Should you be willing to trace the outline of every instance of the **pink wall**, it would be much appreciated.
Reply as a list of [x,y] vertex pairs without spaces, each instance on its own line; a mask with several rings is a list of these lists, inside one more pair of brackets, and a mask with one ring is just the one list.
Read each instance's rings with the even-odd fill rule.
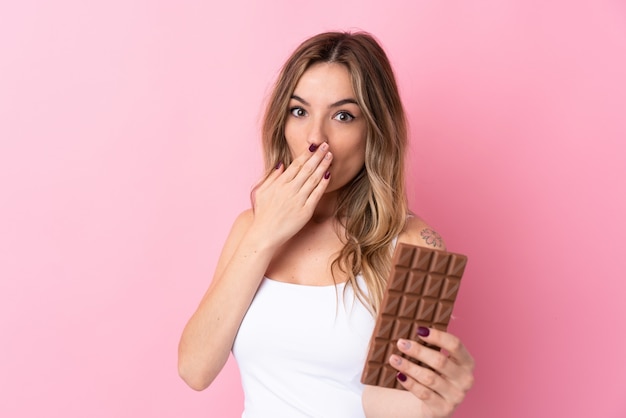
[[626,196],[626,6],[620,1],[408,1],[224,2],[168,1],[49,2],[33,0],[0,4],[0,317],[2,333],[0,364],[0,417],[234,417],[240,412],[242,399],[235,366],[231,361],[214,386],[199,394],[187,389],[176,373],[176,347],[181,329],[210,280],[221,243],[234,216],[247,205],[249,188],[260,173],[258,133],[261,103],[282,60],[305,37],[326,29],[364,28],[379,36],[394,63],[410,117],[413,142],[411,177],[413,207],[446,236],[449,248],[471,256],[452,330],[462,336],[477,360],[477,384],[456,417],[626,417],[625,273]]

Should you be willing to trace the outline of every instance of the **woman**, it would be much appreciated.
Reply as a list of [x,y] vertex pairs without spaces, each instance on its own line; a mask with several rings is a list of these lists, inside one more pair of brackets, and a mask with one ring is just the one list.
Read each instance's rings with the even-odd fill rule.
[[[406,391],[364,386],[359,381],[396,241],[444,249],[442,239],[422,220],[409,212],[405,193],[404,162],[407,135],[405,117],[393,73],[384,51],[368,33],[323,33],[303,42],[286,62],[268,104],[263,125],[263,142],[267,174],[252,192],[252,208],[243,212],[236,220],[224,246],[211,285],[184,330],[179,347],[179,371],[184,380],[197,391],[208,387],[223,367],[232,348],[240,368],[245,395],[244,417],[348,417],[375,416],[448,417],[472,386],[474,361],[459,340],[447,332],[422,328],[414,341],[398,341],[401,352],[434,368],[435,372],[394,355],[389,360]],[[446,355],[417,343],[418,339],[443,348]]]

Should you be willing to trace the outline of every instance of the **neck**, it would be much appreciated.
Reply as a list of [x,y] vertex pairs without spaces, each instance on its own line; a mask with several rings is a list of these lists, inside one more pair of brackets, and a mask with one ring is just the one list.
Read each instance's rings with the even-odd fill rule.
[[336,209],[338,196],[336,192],[332,192],[326,194],[321,198],[316,207],[312,216],[311,221],[315,223],[321,223],[325,222],[334,218]]

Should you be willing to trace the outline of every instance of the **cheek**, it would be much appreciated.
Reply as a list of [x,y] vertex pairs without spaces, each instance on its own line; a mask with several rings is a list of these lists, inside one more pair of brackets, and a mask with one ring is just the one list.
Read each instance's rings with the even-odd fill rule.
[[297,138],[295,130],[293,127],[293,124],[287,123],[284,130],[284,135],[288,150],[293,158],[295,158],[295,150],[297,149],[296,144],[297,143],[296,138]]
[[357,174],[363,166],[365,161],[365,153],[364,146],[353,146],[349,147],[346,147],[340,150],[335,149],[335,159],[340,161],[339,165],[346,175],[351,177]]
[[364,163],[365,159],[365,149],[366,147],[365,138],[361,138],[355,139],[353,137],[351,141],[345,143],[351,145],[344,147],[343,153],[350,162],[360,166]]
[[288,145],[289,145],[293,136],[293,130],[290,123],[286,123],[285,125],[284,132],[284,136]]

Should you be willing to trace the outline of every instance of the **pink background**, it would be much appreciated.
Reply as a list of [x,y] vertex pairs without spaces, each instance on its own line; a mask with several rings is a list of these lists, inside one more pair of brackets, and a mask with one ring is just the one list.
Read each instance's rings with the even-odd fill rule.
[[450,249],[471,256],[451,330],[461,336],[477,360],[477,383],[456,417],[626,417],[625,303],[626,167],[626,9],[623,1],[596,0],[582,1],[314,1],[225,2],[116,0],[104,2],[24,0],[0,4],[0,322],[0,417],[237,417],[243,406],[236,365],[231,360],[214,385],[201,394],[191,391],[176,375],[176,349],[181,330],[208,284],[222,243],[235,216],[248,205],[248,192],[261,171],[258,131],[263,100],[283,60],[302,39],[323,30],[362,28],[380,38],[394,64],[411,121],[411,199],[414,209],[443,234]]

